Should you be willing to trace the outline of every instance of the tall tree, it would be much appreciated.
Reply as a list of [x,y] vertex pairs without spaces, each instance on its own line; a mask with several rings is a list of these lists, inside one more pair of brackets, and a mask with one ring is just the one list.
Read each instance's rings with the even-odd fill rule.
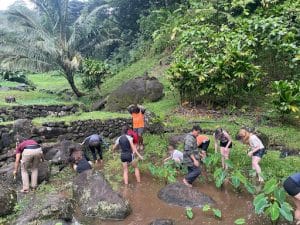
[[[0,24],[2,37],[0,41],[0,60],[1,66],[41,71],[57,69],[61,70],[71,87],[74,93],[79,97],[83,95],[76,86],[74,80],[74,75],[80,62],[81,56],[86,50],[96,46],[104,46],[118,40],[115,35],[106,30],[103,33],[99,18],[99,14],[109,16],[109,9],[105,2],[100,0],[93,2],[94,6],[92,9],[88,7],[88,3],[85,8],[80,2],[74,2],[72,3],[68,0],[30,0],[35,5],[35,9],[31,10],[25,7],[19,5],[12,8],[7,12],[7,20]],[[80,10],[80,14],[74,12],[74,7]]]

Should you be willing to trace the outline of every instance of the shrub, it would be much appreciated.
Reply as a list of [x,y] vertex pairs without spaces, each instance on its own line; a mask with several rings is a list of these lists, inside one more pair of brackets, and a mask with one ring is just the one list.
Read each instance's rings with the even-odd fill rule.
[[0,80],[15,82],[19,83],[23,83],[29,85],[31,84],[27,78],[25,73],[21,71],[16,71],[4,70],[0,69]]
[[277,111],[283,116],[286,114],[295,113],[300,111],[300,81],[290,81],[283,80],[279,81],[275,81],[273,84],[273,88],[274,90],[272,94],[274,99],[273,98],[273,103]]
[[87,59],[83,61],[82,68],[82,72],[84,76],[82,81],[83,87],[90,90],[96,88],[100,89],[100,85],[103,83],[103,79],[108,75],[110,74],[109,68],[108,65],[101,61],[94,60],[90,59]]

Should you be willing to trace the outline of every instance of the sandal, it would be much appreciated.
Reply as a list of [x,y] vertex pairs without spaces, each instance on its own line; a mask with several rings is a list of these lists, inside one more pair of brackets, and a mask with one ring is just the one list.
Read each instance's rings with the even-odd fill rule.
[[30,190],[25,190],[23,189],[19,191],[22,193],[28,193],[29,191]]

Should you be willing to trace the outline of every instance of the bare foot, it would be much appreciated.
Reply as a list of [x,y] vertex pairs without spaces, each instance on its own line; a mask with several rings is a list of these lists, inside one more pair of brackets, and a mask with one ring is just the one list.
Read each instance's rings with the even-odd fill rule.
[[193,186],[191,184],[187,182],[187,181],[184,177],[183,182],[186,186],[191,188]]

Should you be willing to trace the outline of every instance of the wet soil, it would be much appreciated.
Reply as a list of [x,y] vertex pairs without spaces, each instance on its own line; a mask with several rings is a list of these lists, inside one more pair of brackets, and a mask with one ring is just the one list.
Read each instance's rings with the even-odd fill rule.
[[77,219],[84,224],[91,225],[101,224],[106,225],[146,225],[157,218],[174,219],[177,225],[191,225],[195,224],[200,225],[233,225],[235,220],[239,218],[243,218],[246,219],[246,224],[251,225],[268,225],[271,224],[267,221],[254,215],[251,202],[253,197],[243,193],[235,193],[233,190],[225,188],[221,190],[215,188],[214,184],[198,183],[193,187],[212,197],[216,203],[213,207],[220,209],[222,212],[222,219],[215,218],[211,212],[202,212],[202,209],[196,208],[193,209],[194,215],[194,220],[188,220],[185,215],[185,209],[181,207],[169,205],[158,198],[157,194],[164,184],[157,181],[149,176],[143,176],[141,184],[136,184],[132,178],[128,187],[121,187],[119,190],[122,195],[130,202],[132,209],[132,213],[123,221],[104,221],[93,219],[84,220],[80,219],[80,215]]

